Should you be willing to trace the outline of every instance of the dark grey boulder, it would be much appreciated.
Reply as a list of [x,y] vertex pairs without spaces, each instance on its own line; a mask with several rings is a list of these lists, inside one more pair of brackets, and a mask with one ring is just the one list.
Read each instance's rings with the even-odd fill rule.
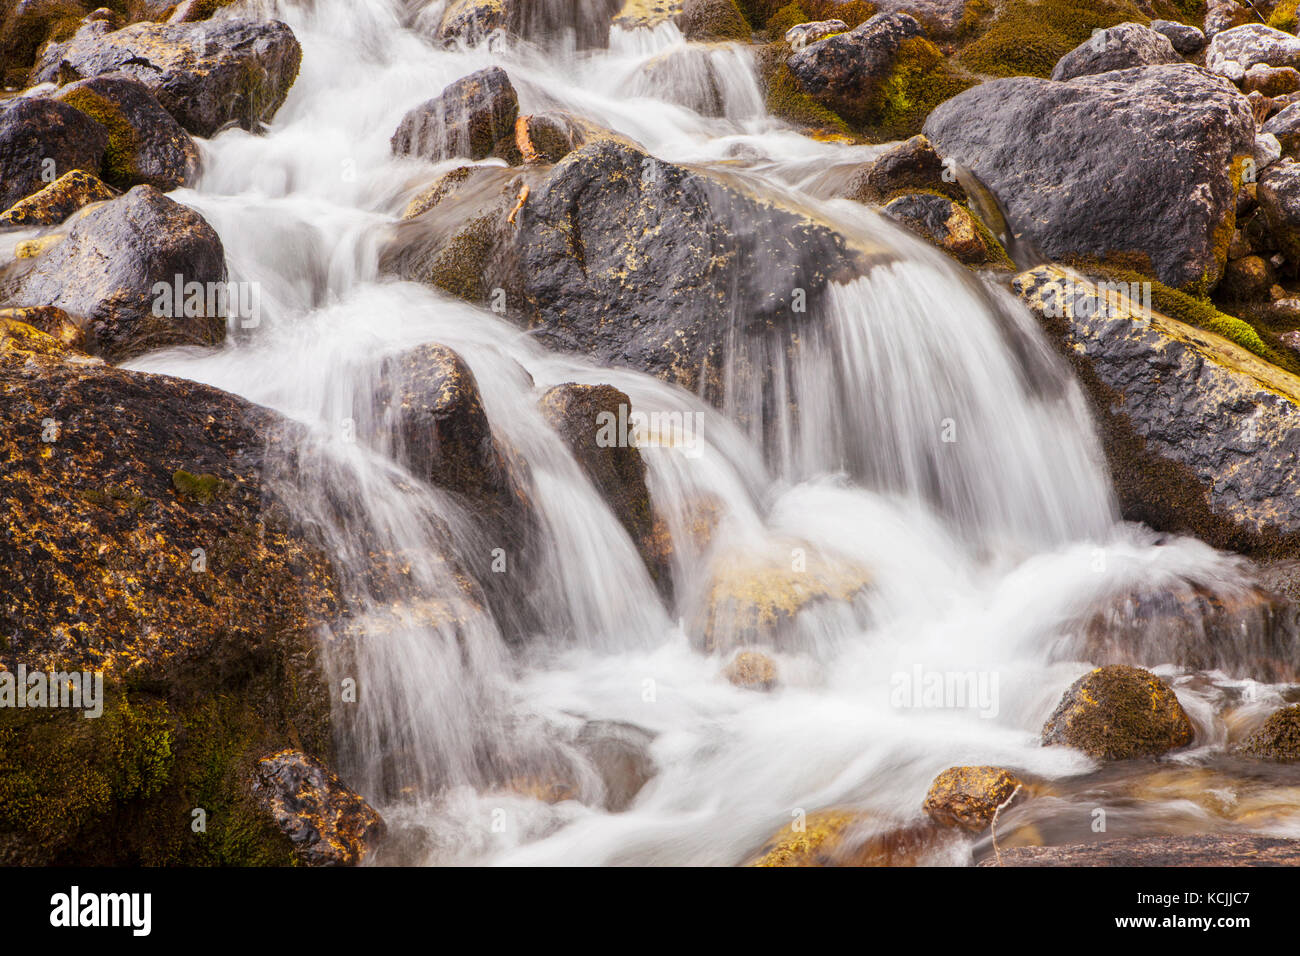
[[134,77],[148,87],[165,109],[190,133],[208,138],[231,123],[253,132],[272,119],[286,98],[300,67],[301,49],[289,26],[274,20],[224,19],[189,23],[137,23],[116,31],[108,21],[87,21],[70,40],[46,47],[32,72],[30,82],[65,82],[118,72]]
[[390,141],[394,154],[416,156],[435,161],[460,155],[477,160],[489,156],[500,141],[512,136],[518,112],[518,99],[506,72],[498,67],[489,67],[466,76],[449,85],[437,96],[410,110],[403,119]]
[[41,97],[20,97],[0,105],[0,209],[6,209],[27,196],[40,190],[76,168],[98,176],[109,139],[108,130],[71,106]]
[[1076,77],[1142,66],[1181,63],[1182,59],[1166,36],[1154,30],[1135,23],[1122,23],[1097,33],[1063,56],[1054,69],[1050,79],[1062,81]]
[[1134,68],[1060,82],[1024,76],[986,82],[940,105],[929,117],[923,130],[940,154],[969,167],[1004,205],[1014,231],[1025,235],[1051,259],[1074,257],[1143,256],[1150,260],[1152,273],[1167,285],[1207,290],[1219,280],[1234,223],[1238,180],[1244,161],[1254,155],[1255,123],[1248,101],[1228,81],[1190,64]]

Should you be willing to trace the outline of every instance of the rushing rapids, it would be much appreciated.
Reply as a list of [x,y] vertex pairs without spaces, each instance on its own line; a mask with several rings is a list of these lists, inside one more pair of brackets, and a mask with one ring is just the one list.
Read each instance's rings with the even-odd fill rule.
[[[271,407],[311,427],[298,467],[276,475],[304,521],[318,530],[356,603],[346,633],[322,634],[336,681],[354,680],[359,699],[336,704],[342,776],[384,814],[393,835],[381,863],[741,863],[798,812],[850,805],[891,826],[913,822],[933,776],[953,764],[1009,765],[1046,780],[1052,798],[1007,813],[1001,830],[1081,839],[1101,792],[1132,796],[1112,833],[1196,832],[1249,824],[1268,834],[1300,835],[1286,781],[1256,774],[1247,785],[1223,769],[1224,703],[1248,693],[1257,708],[1278,700],[1278,688],[1227,676],[1163,668],[1196,726],[1198,746],[1160,770],[1114,770],[1099,784],[1080,752],[1039,746],[1039,728],[1065,688],[1089,666],[1068,637],[1097,605],[1137,589],[1246,594],[1242,563],[1193,540],[1167,539],[1120,521],[1081,393],[1026,311],[1007,291],[981,282],[864,206],[823,198],[876,148],[810,140],[765,114],[751,56],[743,46],[688,44],[672,24],[607,31],[609,3],[538,3],[518,42],[498,37],[470,48],[432,42],[443,4],[392,0],[285,0],[260,9],[289,23],[304,48],[300,79],[264,136],[232,128],[203,143],[203,178],[173,196],[200,211],[222,236],[233,280],[260,289],[257,321],[235,320],[224,348],[156,351],[130,366],[207,383]],[[550,352],[494,312],[380,273],[381,246],[412,195],[458,160],[435,164],[391,155],[389,138],[406,111],[464,75],[493,64],[507,69],[525,112],[561,108],[641,143],[654,157],[754,183],[881,254],[864,276],[833,284],[795,352],[780,335],[737,329],[728,345],[732,376],[720,408],[653,377]],[[430,341],[454,349],[473,370],[494,435],[526,466],[540,552],[522,626],[472,602],[439,555],[452,554],[474,569],[493,548],[462,504],[405,471],[385,394],[384,358]],[[546,388],[568,382],[614,385],[640,410],[690,424],[689,434],[643,446],[651,498],[674,541],[671,601],[661,596],[627,533],[537,406]],[[861,573],[866,588],[804,607],[772,654],[781,682],[773,695],[735,687],[719,676],[726,656],[700,652],[703,629],[722,650],[742,623],[710,607],[711,585],[739,559],[831,581]],[[933,862],[961,862],[988,852],[988,837],[943,847]],[[359,542],[361,530],[406,566],[378,571]],[[703,501],[718,512],[706,542],[691,535]],[[1238,788],[1227,812],[1196,795]],[[971,694],[926,703],[933,682]],[[558,777],[569,800],[538,793]],[[764,384],[745,378],[744,368],[770,370]]]

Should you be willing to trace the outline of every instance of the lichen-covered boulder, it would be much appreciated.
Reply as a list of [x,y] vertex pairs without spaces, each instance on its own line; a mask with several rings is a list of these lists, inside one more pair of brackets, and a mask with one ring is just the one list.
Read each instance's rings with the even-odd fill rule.
[[1188,56],[1195,54],[1205,47],[1208,41],[1203,31],[1194,26],[1178,22],[1160,19],[1153,19],[1150,24],[1151,29],[1167,37],[1175,50],[1179,53]]
[[1239,26],[1258,23],[1258,14],[1249,6],[1236,0],[1208,0],[1203,26],[1206,37],[1210,39],[1223,32]]
[[117,369],[69,349],[28,326],[24,345],[0,349],[0,413],[7,425],[0,443],[0,551],[6,571],[0,586],[0,664],[5,670],[102,672],[102,717],[89,720],[73,709],[0,710],[0,859],[9,864],[224,865],[289,864],[294,847],[266,816],[248,787],[257,758],[292,745],[329,760],[332,750],[330,692],[319,664],[316,630],[340,613],[331,564],[294,521],[275,474],[294,471],[303,430],[265,409],[197,383]]
[[1294,705],[1279,710],[1270,715],[1261,727],[1247,739],[1242,748],[1246,754],[1266,759],[1283,762],[1292,762],[1300,760],[1300,705]]
[[1276,67],[1300,67],[1300,37],[1257,23],[1250,23],[1215,33],[1206,50],[1206,65],[1209,70],[1235,80],[1239,79],[1252,67],[1258,64]]
[[738,687],[754,690],[768,691],[776,687],[778,678],[776,664],[769,655],[756,651],[739,651],[724,669],[723,674],[729,682]]
[[284,750],[261,758],[255,767],[252,789],[276,824],[292,843],[297,860],[308,866],[350,866],[359,864],[386,832],[384,821],[361,797],[341,782],[338,777],[319,761],[297,750]]
[[926,38],[924,29],[913,17],[901,13],[876,15],[849,32],[830,36],[791,53],[786,64],[802,91],[852,124],[881,135],[900,136],[918,132],[924,118],[934,106],[970,87],[973,82],[950,72],[939,49]]
[[892,826],[866,812],[843,808],[832,808],[809,813],[776,832],[744,865],[756,867],[833,867],[959,865],[966,855],[953,833],[929,823],[904,827]]
[[1116,760],[1158,755],[1189,745],[1194,736],[1192,724],[1171,689],[1149,671],[1121,665],[1113,665],[1096,669],[1080,677],[1066,692],[1043,728],[1042,741],[1045,746],[1060,745],[1074,747],[1097,759]]
[[706,41],[719,41],[730,40],[749,42],[752,30],[736,5],[735,0],[684,0],[681,13],[677,19],[679,28],[687,40]]
[[208,138],[231,123],[253,132],[272,119],[285,100],[300,68],[301,49],[289,26],[279,21],[232,18],[191,23],[138,23],[115,31],[112,24],[101,20],[88,21],[66,42],[49,45],[41,54],[29,82],[65,82],[119,72],[135,78],[148,87],[164,108],[190,133]]
[[444,43],[459,42],[472,45],[480,42],[493,33],[507,28],[510,15],[506,0],[453,0],[446,7],[435,34],[436,39]]
[[479,160],[491,155],[501,140],[512,140],[518,111],[517,96],[504,70],[494,66],[475,72],[450,84],[437,96],[410,110],[402,120],[390,142],[395,155],[410,155],[435,161],[458,156]]
[[1205,331],[1133,300],[1129,284],[1097,284],[1074,272],[1044,265],[1016,277],[1013,285],[1069,361],[1091,400],[1124,516],[1164,531],[1191,532],[1220,548],[1257,553],[1290,553],[1300,542],[1300,511],[1291,480],[1300,452],[1300,379],[1246,349],[1247,344],[1263,345],[1248,324],[1222,316],[1217,332]]
[[1076,77],[1142,66],[1181,63],[1182,59],[1166,36],[1150,28],[1134,23],[1123,23],[1099,32],[1060,59],[1052,72],[1051,80],[1064,81]]
[[884,206],[883,213],[898,222],[964,264],[971,265],[983,265],[1006,262],[1006,256],[998,243],[964,206],[945,196],[926,193],[900,195]]
[[[166,197],[150,186],[139,186],[117,199],[86,211],[71,222],[66,235],[35,258],[19,262],[0,273],[0,304],[15,306],[55,306],[68,312],[85,330],[93,352],[118,362],[166,345],[191,344],[214,345],[224,340],[227,319],[219,304],[229,301],[224,250],[217,233],[197,212]],[[180,275],[180,294],[175,290]]]
[[646,483],[646,467],[640,451],[634,443],[622,443],[615,422],[627,420],[632,411],[631,401],[626,394],[611,386],[568,383],[551,388],[543,396],[540,404],[545,418],[565,442],[583,470],[606,501],[634,544],[661,595],[671,601],[672,583],[668,556],[659,545],[655,514]]
[[1008,803],[1023,784],[1014,774],[1002,768],[986,766],[952,767],[938,775],[932,783],[922,807],[928,816],[941,826],[958,828],[973,832],[980,832],[989,827],[999,809]]
[[612,25],[625,30],[652,28],[662,23],[673,21],[682,14],[684,0],[614,0],[615,10],[611,17]]
[[69,84],[58,91],[54,98],[83,112],[109,130],[109,139],[104,158],[103,177],[110,185],[121,189],[148,183],[163,192],[193,184],[201,165],[198,149],[189,135],[163,107],[144,84],[126,75],[106,74]]
[[516,122],[515,133],[516,144],[525,163],[545,163],[554,164],[586,143],[591,127],[564,111],[547,111],[540,113],[520,116]]
[[118,194],[94,175],[79,169],[74,169],[42,189],[21,200],[0,214],[0,226],[40,227],[57,225],[79,210],[92,203],[110,200]]
[[1236,219],[1236,198],[1247,160],[1253,158],[1255,122],[1248,102],[1231,83],[1198,67],[1184,64],[1143,67],[1077,78],[1065,83],[1022,76],[987,82],[939,106],[925,123],[925,133],[937,151],[969,168],[1004,205],[1013,230],[1024,234],[1051,259],[1128,257],[1151,263],[1145,270],[1167,285],[1205,292],[1220,279]]
[[955,175],[948,172],[941,159],[924,135],[917,135],[888,149],[854,175],[845,193],[846,197],[863,203],[884,203],[902,193],[917,192],[941,193],[957,201],[964,201],[966,196]]
[[108,131],[83,113],[68,105],[42,97],[20,97],[7,101],[0,101],[0,208],[6,209],[75,169],[95,174],[99,173],[109,138]]

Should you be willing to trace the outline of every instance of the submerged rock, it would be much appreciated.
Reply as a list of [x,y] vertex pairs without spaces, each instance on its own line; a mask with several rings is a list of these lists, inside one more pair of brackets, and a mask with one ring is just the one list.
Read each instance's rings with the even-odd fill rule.
[[[194,210],[174,202],[150,186],[138,186],[120,198],[84,212],[70,224],[66,235],[38,256],[0,274],[0,303],[12,306],[55,306],[66,311],[85,331],[93,351],[115,362],[170,344],[218,345],[226,335],[225,312],[212,309],[217,288],[224,294],[227,275],[222,244],[214,229]],[[200,290],[192,310],[188,305],[191,282]],[[177,276],[181,276],[182,296],[175,293]]]
[[1281,762],[1292,762],[1300,760],[1300,704],[1278,710],[1270,715],[1264,723],[1243,745],[1243,751],[1253,756]]
[[42,97],[21,97],[7,102],[0,100],[0,208],[6,209],[76,169],[93,174],[99,174],[109,139],[106,129],[72,106]]
[[63,82],[119,72],[141,81],[186,131],[208,138],[232,123],[254,132],[276,115],[298,74],[302,51],[289,26],[276,20],[230,19],[192,23],[138,23],[115,31],[111,23],[100,20],[86,21],[69,41],[50,45],[43,51],[30,77],[30,83]]
[[596,487],[632,540],[660,594],[671,602],[672,584],[668,554],[660,547],[655,515],[646,482],[646,467],[639,448],[634,444],[620,444],[616,422],[628,420],[632,403],[626,394],[609,385],[583,385],[570,383],[553,387],[544,394],[540,403],[544,416],[568,446],[584,472]]
[[1236,199],[1246,161],[1253,157],[1255,126],[1249,103],[1232,84],[1197,67],[1186,64],[1144,67],[1082,77],[1063,83],[1026,76],[987,82],[939,106],[926,121],[925,132],[939,153],[971,169],[1004,205],[1014,231],[1022,232],[1052,260],[1082,257],[1139,259],[1150,264],[1142,270],[1173,286],[1208,291],[1220,280],[1236,218]]
[[1080,678],[1069,688],[1043,728],[1042,741],[1045,746],[1064,745],[1081,750],[1097,760],[1116,760],[1158,755],[1189,745],[1195,736],[1191,723],[1172,690],[1150,671],[1121,665],[1094,669]]
[[118,195],[95,176],[82,170],[77,169],[65,174],[54,182],[15,204],[0,215],[0,226],[17,226],[26,227],[59,225],[74,213],[92,203],[110,200]]
[[958,828],[978,833],[989,827],[1000,807],[1008,804],[1023,783],[1006,769],[986,766],[952,767],[938,775],[932,783],[924,802],[923,811],[940,826]]
[[517,96],[504,70],[494,66],[475,72],[450,84],[437,96],[410,110],[402,120],[391,141],[392,151],[398,155],[411,155],[435,161],[458,156],[479,160],[491,155],[502,140],[512,141],[518,109]]
[[769,691],[776,687],[778,678],[776,664],[770,656],[756,651],[741,651],[736,654],[722,672],[729,682],[739,687],[755,690]]
[[256,765],[253,789],[276,824],[292,843],[297,859],[308,866],[350,866],[359,864],[386,831],[382,818],[357,794],[346,786],[323,764],[300,751],[285,750],[260,759]]
[[1183,62],[1168,37],[1150,28],[1134,23],[1123,23],[1097,33],[1061,58],[1051,75],[1051,80],[1064,81],[1076,77],[1144,66],[1179,63]]

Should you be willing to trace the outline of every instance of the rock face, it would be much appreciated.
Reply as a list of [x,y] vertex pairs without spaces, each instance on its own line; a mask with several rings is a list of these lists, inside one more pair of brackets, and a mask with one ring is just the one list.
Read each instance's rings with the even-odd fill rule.
[[1300,760],[1300,705],[1294,705],[1275,712],[1265,721],[1264,725],[1247,740],[1243,747],[1245,753],[1266,759],[1283,762],[1292,762]]
[[1173,692],[1150,671],[1119,665],[1097,668],[1081,677],[1069,688],[1043,728],[1042,737],[1044,746],[1061,745],[1075,747],[1096,759],[1117,760],[1158,755],[1191,744],[1194,735],[1192,725]]
[[316,628],[339,613],[334,577],[328,562],[292,522],[271,472],[294,468],[301,431],[277,415],[206,386],[114,368],[74,352],[28,326],[10,321],[0,343],[0,412],[7,424],[0,451],[0,557],[7,571],[0,585],[0,664],[7,668],[103,671],[103,717],[86,721],[78,711],[0,709],[0,856],[6,863],[280,865],[291,863],[294,848],[265,815],[247,786],[257,758],[293,745],[328,759],[332,746],[329,691],[317,662]]
[[1143,66],[1181,63],[1182,59],[1166,36],[1150,28],[1134,23],[1123,23],[1100,32],[1065,55],[1057,64],[1051,75],[1052,80],[1065,81],[1075,77]]
[[[0,303],[16,306],[55,306],[68,312],[85,330],[94,351],[115,362],[170,344],[219,344],[227,331],[225,311],[213,307],[227,291],[224,251],[218,235],[198,213],[165,197],[151,186],[138,186],[119,199],[87,211],[73,222],[66,235],[33,260],[19,263],[0,276]],[[178,275],[183,287],[197,282],[203,293],[195,300],[174,293]]]
[[1020,780],[1003,768],[978,766],[950,768],[938,775],[933,782],[923,804],[923,809],[929,817],[941,826],[958,828],[978,833],[989,827],[1000,806],[1008,803],[1022,785]]
[[[1110,840],[1095,843],[1045,847],[1020,847],[1002,850],[1001,866],[1048,866],[1161,867],[1300,866],[1300,841],[1269,837],[1196,835]],[[980,866],[996,866],[999,861],[991,859],[980,862]]]
[[1025,234],[1050,258],[1136,256],[1151,261],[1150,272],[1166,285],[1208,290],[1220,279],[1235,221],[1235,202],[1244,161],[1253,155],[1255,127],[1249,104],[1230,83],[1190,64],[1140,68],[1078,78],[1067,83],[1024,77],[989,81],[939,106],[925,123],[925,133],[939,153],[969,167],[1004,204],[1014,230]]
[[1179,53],[1185,55],[1193,55],[1205,47],[1208,41],[1204,33],[1199,29],[1193,26],[1168,20],[1157,19],[1151,21],[1150,28],[1168,38],[1174,49]]
[[46,47],[31,75],[30,83],[84,79],[107,73],[124,73],[146,85],[166,110],[190,133],[208,138],[230,123],[254,131],[274,117],[296,79],[301,59],[301,48],[289,27],[278,21],[224,19],[194,23],[138,23],[115,31],[107,21],[87,21],[70,40]]
[[505,71],[497,67],[489,67],[455,81],[435,97],[408,112],[392,137],[392,151],[399,155],[412,155],[432,160],[461,156],[476,160],[485,158],[492,153],[500,141],[512,138],[518,111],[517,97]]
[[607,502],[635,545],[660,593],[671,601],[671,572],[667,553],[659,544],[655,516],[646,482],[646,467],[639,449],[633,444],[619,445],[616,423],[631,414],[631,402],[626,394],[609,385],[590,386],[569,383],[549,389],[540,401],[543,414],[571,450],[583,470]]
[[57,225],[88,204],[113,199],[116,193],[96,177],[79,169],[75,169],[44,188],[15,204],[0,215],[0,226],[17,226],[28,227]]
[[261,800],[276,824],[292,842],[297,859],[308,866],[349,866],[359,864],[372,845],[383,837],[385,828],[382,818],[357,794],[344,785],[327,767],[300,751],[286,750],[258,760],[252,790]]
[[1300,514],[1291,480],[1300,450],[1300,380],[1231,342],[1134,304],[1125,296],[1106,292],[1076,274],[1053,267],[1039,267],[1016,278],[1014,286],[1070,360],[1092,400],[1125,516],[1163,530],[1192,532],[1221,548],[1258,552],[1294,548],[1300,528]]
[[1300,38],[1258,23],[1249,23],[1214,34],[1206,50],[1206,67],[1212,71],[1233,79],[1239,79],[1252,67],[1258,64],[1276,67],[1300,67]]
[[100,170],[109,137],[106,129],[73,107],[44,98],[21,97],[0,104],[0,207],[7,209],[21,199],[43,188],[76,168],[96,175]]
[[164,192],[192,184],[200,169],[200,157],[194,142],[176,120],[167,112],[144,84],[125,75],[107,74],[64,86],[56,95],[56,99],[80,110],[108,130],[109,138],[104,161],[103,176],[110,185],[122,189],[143,184],[151,185]]

